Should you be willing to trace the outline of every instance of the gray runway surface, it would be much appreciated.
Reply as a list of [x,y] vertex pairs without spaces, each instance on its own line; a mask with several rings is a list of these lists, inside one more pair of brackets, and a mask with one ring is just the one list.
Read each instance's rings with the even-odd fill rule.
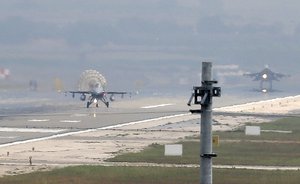
[[13,107],[10,109],[2,109],[2,114],[0,114],[0,143],[1,145],[15,142],[51,136],[60,134],[104,127],[125,123],[149,119],[184,113],[188,112],[188,107],[186,106],[185,99],[170,99],[150,98],[152,99],[125,100],[112,103],[111,108],[107,108],[102,106],[98,108],[94,107],[88,109],[84,107],[84,103],[79,101],[73,101],[68,104],[62,103],[58,103],[51,101],[44,102],[38,105],[26,104],[17,108]]
[[[120,99],[111,103],[110,108],[106,108],[102,103],[98,109],[94,105],[90,109],[85,108],[85,103],[76,98],[66,97],[64,95],[50,94],[42,94],[30,93],[26,95],[18,93],[16,97],[12,97],[12,94],[9,93],[5,95],[1,94],[0,103],[0,146],[4,144],[45,137],[72,132],[105,127],[125,123],[178,114],[188,113],[190,109],[200,108],[199,106],[190,107],[186,106],[189,96],[177,97],[142,97]],[[214,107],[227,105],[245,101],[245,99],[227,96],[215,99]]]

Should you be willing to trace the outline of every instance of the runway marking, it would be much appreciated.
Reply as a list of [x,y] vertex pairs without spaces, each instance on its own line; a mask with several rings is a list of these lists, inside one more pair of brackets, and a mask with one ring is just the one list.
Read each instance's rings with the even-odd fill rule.
[[47,122],[51,120],[48,119],[30,119],[32,120],[28,120],[28,122]]
[[77,123],[81,122],[81,120],[60,120],[61,123]]
[[190,113],[187,113],[183,114],[173,115],[161,117],[157,118],[149,119],[138,121],[126,123],[115,125],[104,127],[93,129],[89,129],[80,131],[63,133],[46,137],[39,138],[27,140],[13,142],[11,143],[1,144],[0,147],[1,148],[16,145],[22,144],[29,143],[46,140],[68,136],[85,133],[94,132],[99,130],[103,130],[117,128],[129,125],[131,125],[149,122],[151,121],[155,121],[167,119],[176,117],[180,117],[188,115],[190,115]]
[[47,129],[31,128],[14,128],[0,127],[0,132],[22,132],[29,133],[27,132],[32,133],[58,133],[66,130],[64,129]]
[[8,136],[4,137],[6,136],[1,136],[0,139],[13,139],[19,137],[17,136]]
[[87,114],[74,114],[70,116],[81,117],[85,117],[89,115]]
[[154,108],[167,106],[176,105],[174,104],[159,104],[159,105],[145,106],[144,106],[140,108],[147,109]]
[[186,114],[181,114],[166,116],[157,118],[149,119],[138,121],[126,123],[115,125],[99,128],[98,128],[93,131],[99,130],[103,130],[110,129],[119,128],[125,126],[139,124],[148,122],[155,121],[163,120],[177,117],[180,117],[192,114],[190,113],[184,113]]

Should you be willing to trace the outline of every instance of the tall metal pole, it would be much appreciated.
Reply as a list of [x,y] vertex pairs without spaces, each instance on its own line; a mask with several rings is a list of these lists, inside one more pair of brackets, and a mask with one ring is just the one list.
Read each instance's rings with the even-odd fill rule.
[[198,104],[202,106],[200,110],[190,110],[191,113],[201,113],[201,134],[200,139],[201,143],[200,148],[201,157],[200,164],[200,184],[212,184],[212,158],[218,156],[212,152],[212,97],[221,97],[221,87],[213,87],[213,83],[214,84],[218,82],[212,80],[212,62],[202,62],[202,86],[194,86],[194,91],[191,96],[188,102],[189,107],[194,99],[194,104]]
[[[201,134],[200,138],[201,142],[201,146],[200,154],[201,152],[200,169],[200,184],[212,184],[212,158],[213,157],[209,156],[212,152],[212,99],[211,101],[212,96],[207,94],[206,98],[209,98],[207,104],[203,105],[201,103]],[[212,63],[210,62],[203,62],[202,65],[202,86],[206,89],[212,89],[212,83],[206,82],[204,81],[212,81]]]

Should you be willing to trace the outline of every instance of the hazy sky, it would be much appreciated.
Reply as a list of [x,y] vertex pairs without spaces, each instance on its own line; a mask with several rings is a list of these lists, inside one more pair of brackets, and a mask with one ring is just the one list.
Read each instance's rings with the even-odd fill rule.
[[[36,78],[45,83],[55,77],[59,77],[66,82],[68,88],[75,86],[76,81],[83,69],[93,69],[98,70],[105,75],[113,88],[133,88],[136,83],[142,83],[145,90],[174,89],[184,89],[198,82],[201,64],[202,60],[210,60],[220,67],[214,74],[224,85],[234,87],[245,86],[246,79],[236,77],[247,71],[254,72],[263,68],[266,63],[277,72],[290,73],[293,80],[299,80],[300,38],[300,2],[296,0],[255,0],[249,1],[230,0],[100,0],[0,0],[0,67],[10,68],[13,82],[26,82],[32,78]],[[292,88],[291,80],[285,80],[284,85]],[[222,65],[236,66],[231,68]],[[256,83],[249,83],[256,87]]]

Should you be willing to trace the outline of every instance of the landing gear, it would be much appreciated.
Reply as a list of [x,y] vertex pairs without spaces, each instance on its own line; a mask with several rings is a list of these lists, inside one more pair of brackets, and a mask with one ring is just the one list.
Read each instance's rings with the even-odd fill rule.
[[[98,109],[99,105],[98,102],[88,101],[87,100],[86,107],[89,108],[91,104],[96,103],[95,105]],[[109,108],[109,102],[102,100],[102,102],[107,106],[105,107]]]

